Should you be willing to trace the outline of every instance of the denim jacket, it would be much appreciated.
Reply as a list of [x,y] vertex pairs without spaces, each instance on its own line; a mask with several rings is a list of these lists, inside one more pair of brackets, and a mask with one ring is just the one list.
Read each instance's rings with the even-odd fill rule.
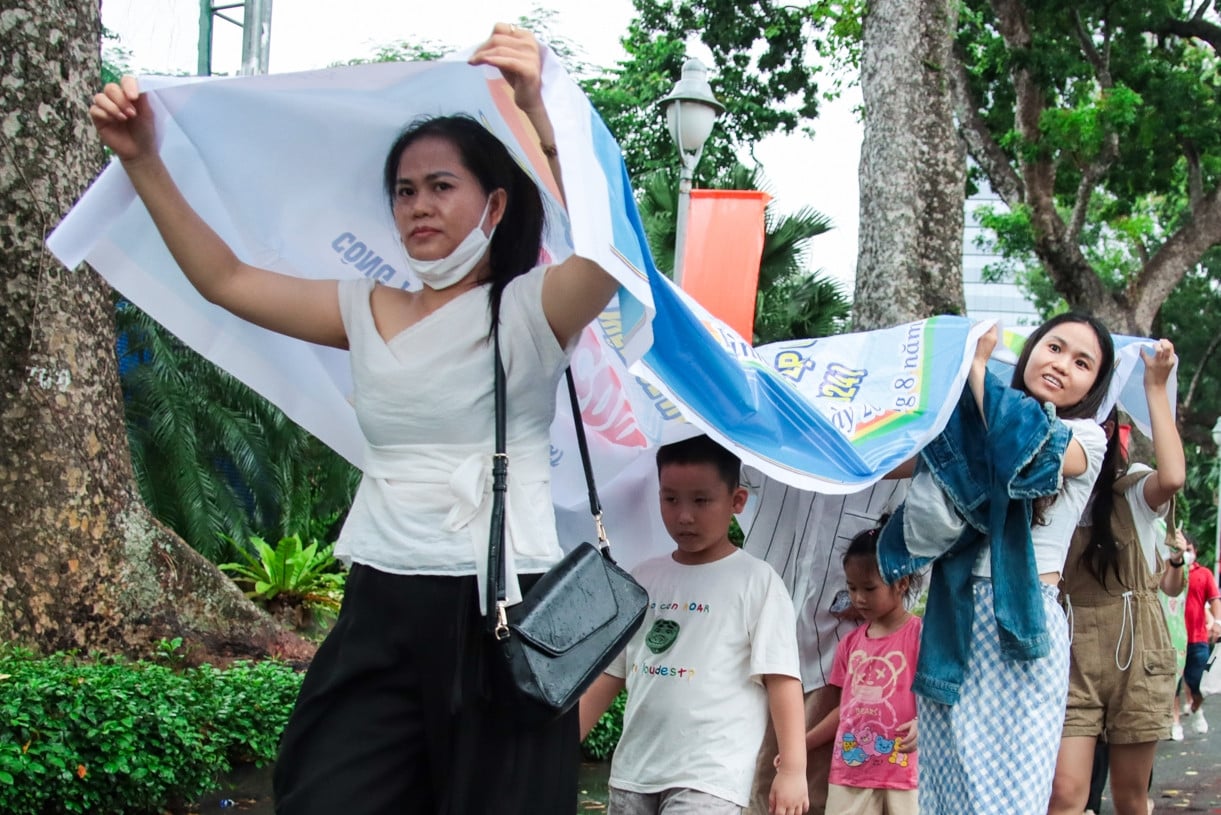
[[913,690],[937,703],[956,703],[969,655],[973,612],[972,570],[983,546],[990,547],[993,576],[994,609],[1003,657],[1014,661],[1044,657],[1049,651],[1041,591],[1031,540],[1032,500],[1057,493],[1064,454],[1071,434],[1050,408],[1001,382],[991,371],[985,375],[984,423],[971,390],[965,387],[946,428],[920,452],[916,467],[927,469],[965,522],[957,536],[946,537],[942,554],[921,557],[910,552],[903,530],[904,507],[900,507],[880,535],[877,549],[882,578],[891,582],[932,563],[925,619]]

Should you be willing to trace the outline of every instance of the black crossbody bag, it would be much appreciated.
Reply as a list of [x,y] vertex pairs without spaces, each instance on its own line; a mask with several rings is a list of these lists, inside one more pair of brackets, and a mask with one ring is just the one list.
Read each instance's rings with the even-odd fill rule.
[[647,592],[611,558],[571,369],[566,370],[567,383],[598,541],[597,546],[583,541],[536,581],[520,603],[506,608],[504,552],[505,501],[508,465],[506,449],[506,386],[498,333],[494,328],[495,454],[493,465],[493,499],[489,548],[487,591],[488,628],[503,659],[509,696],[520,719],[537,722],[553,719],[568,711],[641,626],[648,601]]

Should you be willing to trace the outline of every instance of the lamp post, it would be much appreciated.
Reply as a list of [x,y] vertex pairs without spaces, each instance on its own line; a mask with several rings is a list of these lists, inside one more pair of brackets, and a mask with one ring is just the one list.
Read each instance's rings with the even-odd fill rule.
[[673,280],[681,287],[682,259],[685,245],[687,221],[694,170],[700,158],[704,146],[720,113],[724,111],[724,107],[714,96],[707,78],[707,69],[698,59],[690,58],[684,64],[680,78],[670,93],[660,103],[666,116],[669,131],[679,151],[682,169],[679,191]]
[[1221,573],[1221,416],[1219,416],[1211,431],[1212,438],[1217,448],[1218,464],[1217,509],[1217,525],[1214,555],[1214,577]]

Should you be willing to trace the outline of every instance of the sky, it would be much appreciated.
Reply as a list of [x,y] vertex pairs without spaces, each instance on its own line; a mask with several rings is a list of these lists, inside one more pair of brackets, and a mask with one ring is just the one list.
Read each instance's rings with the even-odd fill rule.
[[[316,69],[355,58],[372,56],[378,46],[407,39],[431,40],[458,47],[473,45],[485,38],[496,20],[512,21],[539,5],[556,11],[553,28],[583,49],[583,59],[596,66],[611,67],[624,55],[618,39],[625,33],[634,12],[631,0],[450,0],[426,3],[415,0],[273,0],[269,68],[273,73]],[[811,242],[810,269],[821,269],[844,284],[849,295],[855,268],[858,212],[858,169],[861,132],[852,109],[860,103],[856,89],[833,103],[825,103],[815,125],[815,135],[773,136],[756,145],[755,156],[761,163],[779,212],[789,213],[809,206],[830,217],[835,229]],[[102,0],[102,24],[119,37],[119,44],[130,52],[129,65],[136,73],[195,73],[198,49],[199,0]],[[217,19],[214,24],[213,72],[235,74],[240,64],[241,33],[238,27]],[[240,20],[241,8],[226,12]],[[694,49],[690,55],[711,61]]]

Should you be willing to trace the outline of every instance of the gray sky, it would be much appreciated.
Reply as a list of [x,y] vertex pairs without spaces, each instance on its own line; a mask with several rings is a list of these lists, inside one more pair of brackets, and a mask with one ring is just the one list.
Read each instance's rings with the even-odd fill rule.
[[[310,70],[353,58],[370,56],[378,45],[410,38],[431,39],[459,47],[474,44],[486,36],[495,20],[516,19],[538,5],[557,10],[555,29],[583,48],[587,62],[610,67],[624,54],[618,42],[633,15],[632,0],[446,0],[430,3],[408,0],[347,0],[343,4],[322,0],[274,0],[269,61],[271,72]],[[810,263],[851,287],[856,255],[860,128],[851,111],[860,99],[855,90],[834,103],[826,103],[816,124],[817,136],[772,137],[757,145],[755,153],[769,179],[778,210],[788,213],[809,205],[832,218],[836,228],[813,242]],[[121,45],[131,51],[131,67],[139,73],[193,73],[197,62],[199,0],[103,0],[102,23],[119,36]],[[240,62],[240,29],[218,19],[214,29],[213,67],[217,73],[236,73]],[[227,13],[240,16],[240,8]]]

